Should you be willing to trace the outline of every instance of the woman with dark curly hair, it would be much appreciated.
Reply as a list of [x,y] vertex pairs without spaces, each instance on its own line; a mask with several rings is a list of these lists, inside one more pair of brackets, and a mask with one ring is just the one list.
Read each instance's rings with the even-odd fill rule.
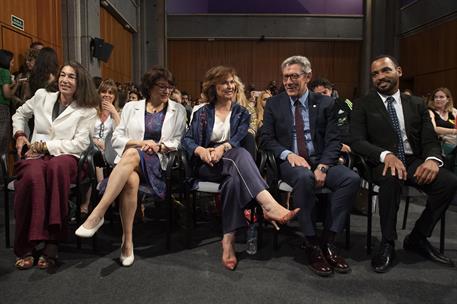
[[166,188],[165,177],[163,173],[167,166],[167,153],[176,150],[179,146],[182,135],[185,129],[186,117],[186,112],[183,106],[169,99],[175,83],[173,75],[166,68],[154,67],[147,72],[142,78],[142,92],[145,99],[139,101],[126,104],[122,112],[120,123],[113,133],[112,144],[118,155],[115,160],[117,164],[110,176],[103,197],[85,222],[76,230],[76,235],[82,237],[91,237],[102,225],[104,221],[104,214],[117,196],[121,197],[119,206],[123,231],[120,260],[123,266],[130,266],[134,263],[133,240],[132,232],[135,213],[137,206],[137,195],[140,183],[151,188],[156,198],[165,199]]

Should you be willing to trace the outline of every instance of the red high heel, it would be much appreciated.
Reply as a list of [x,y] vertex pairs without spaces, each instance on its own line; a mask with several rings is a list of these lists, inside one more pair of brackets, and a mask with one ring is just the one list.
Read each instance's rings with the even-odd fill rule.
[[276,229],[276,230],[280,230],[280,229],[276,222],[277,222],[282,225],[286,224],[286,223],[294,218],[300,210],[300,208],[296,208],[296,209],[290,211],[285,215],[281,218],[277,219],[275,219],[271,217],[266,213],[264,211],[264,219],[267,221],[271,222],[272,224]]

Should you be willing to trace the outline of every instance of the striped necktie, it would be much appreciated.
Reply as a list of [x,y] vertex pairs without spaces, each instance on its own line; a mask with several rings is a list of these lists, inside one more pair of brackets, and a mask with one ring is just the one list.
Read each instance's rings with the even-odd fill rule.
[[397,146],[396,156],[406,165],[405,152],[403,142],[403,138],[402,138],[400,126],[397,114],[395,109],[393,103],[396,100],[391,96],[390,95],[387,99],[387,109],[393,127],[396,134],[398,143]]

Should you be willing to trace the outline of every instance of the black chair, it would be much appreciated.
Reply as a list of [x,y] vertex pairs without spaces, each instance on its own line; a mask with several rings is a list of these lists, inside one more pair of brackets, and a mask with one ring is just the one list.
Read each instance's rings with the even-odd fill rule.
[[[184,175],[183,179],[185,187],[184,191],[187,211],[187,246],[188,248],[192,247],[193,231],[196,225],[196,208],[197,198],[199,193],[220,194],[220,183],[200,180],[194,176],[193,168],[185,152],[182,150],[181,158]],[[259,221],[259,227],[261,227],[262,212],[257,203],[253,202],[250,206],[251,212],[251,221],[253,220],[254,214],[258,215],[257,218]],[[258,241],[258,248],[261,248],[262,242],[262,230],[259,228]],[[190,199],[192,196],[192,202]]]
[[[85,194],[84,190],[88,187],[95,187],[96,183],[95,170],[93,166],[92,156],[94,147],[90,146],[81,155],[78,161],[78,166],[76,184],[71,184],[70,193],[70,197],[75,197],[77,208],[76,215],[78,220],[80,218],[79,207]],[[8,249],[11,245],[10,238],[10,204],[9,195],[15,191],[14,182],[16,180],[16,176],[10,176],[8,172],[8,163],[7,154],[1,154],[1,171],[3,178],[4,210],[5,240],[5,244]],[[79,249],[81,245],[79,237],[77,240],[77,245]],[[85,175],[83,176],[84,171]]]
[[[173,187],[173,171],[179,171],[180,169],[179,157],[180,151],[172,151],[167,154],[168,161],[165,172],[166,184],[166,197],[164,201],[167,208],[168,219],[168,223],[166,237],[166,248],[168,251],[171,247],[171,237],[173,225],[173,203],[172,199]],[[108,159],[103,155],[101,151],[96,149],[93,158],[96,160],[95,165],[104,169],[104,171],[111,173],[115,166],[114,161],[114,157],[109,157]],[[149,196],[153,195],[153,189],[149,186],[140,184],[138,191],[138,204],[140,205],[142,201],[146,200]],[[113,211],[111,207],[110,222],[112,226],[114,221],[113,216]],[[110,144],[107,147],[106,151],[113,151],[109,153],[115,153]],[[178,189],[180,193],[184,190]]]
[[[274,157],[273,153],[266,151],[260,149],[261,159],[263,161],[265,161],[267,167],[266,171],[268,175],[267,180],[269,184],[272,195],[279,201],[281,192],[290,193],[294,190],[292,187],[284,181],[280,179],[279,169],[279,165]],[[348,213],[346,221],[345,234],[345,245],[346,249],[350,249],[350,213]],[[323,195],[325,196],[331,194],[332,190],[326,187],[325,187],[315,189],[315,195]],[[275,229],[274,238],[274,248],[277,249],[278,247],[278,233]],[[347,165],[348,167],[352,167],[352,160],[350,159]]]
[[[372,240],[372,218],[374,206],[373,202],[373,198],[379,194],[379,186],[374,183],[371,167],[368,164],[366,159],[362,156],[352,152],[354,166],[363,178],[362,184],[368,192],[367,201],[367,237],[366,241],[367,251],[367,255],[371,254]],[[402,227],[402,229],[405,229],[409,207],[410,199],[414,197],[426,197],[426,194],[413,186],[403,185],[402,187],[401,198],[405,200],[405,206]],[[444,253],[445,229],[445,214],[443,213],[440,220],[440,252]]]

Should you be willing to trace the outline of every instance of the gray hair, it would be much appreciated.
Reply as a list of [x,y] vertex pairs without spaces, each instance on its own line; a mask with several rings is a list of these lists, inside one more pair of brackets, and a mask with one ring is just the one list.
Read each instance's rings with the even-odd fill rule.
[[282,64],[281,65],[281,70],[284,70],[284,68],[290,65],[297,64],[301,66],[304,73],[311,73],[312,69],[311,68],[311,64],[308,58],[304,56],[300,56],[296,55],[298,56],[292,56],[284,60]]

